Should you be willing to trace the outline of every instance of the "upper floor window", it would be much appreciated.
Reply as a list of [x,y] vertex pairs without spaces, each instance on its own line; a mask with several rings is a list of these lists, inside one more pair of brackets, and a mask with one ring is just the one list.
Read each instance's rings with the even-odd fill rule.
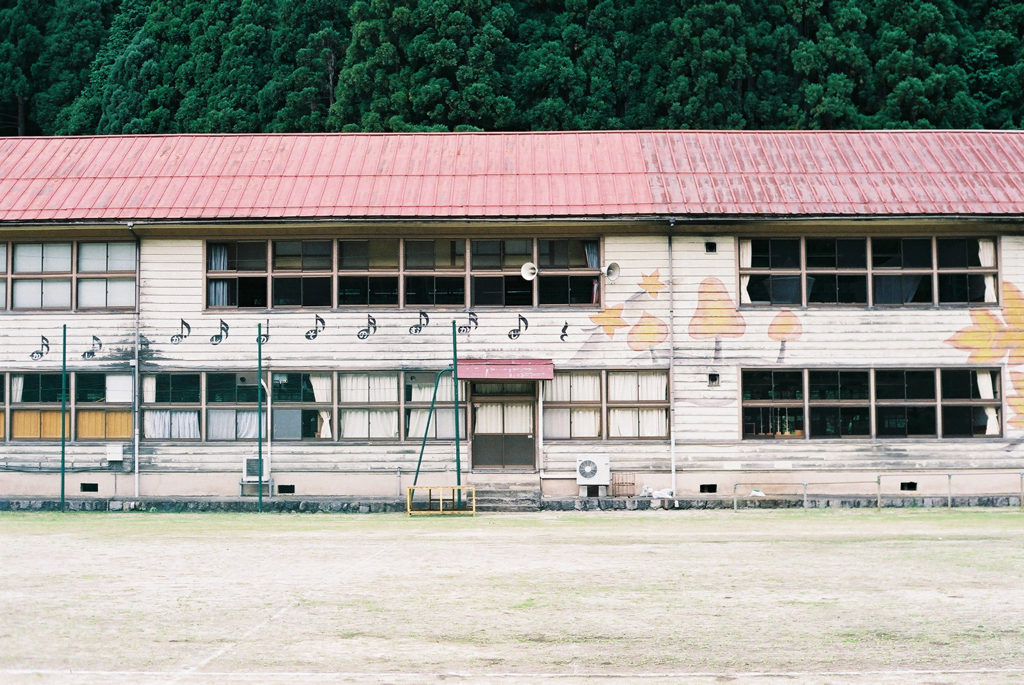
[[[468,307],[598,306],[600,302],[600,241],[596,239],[367,239],[328,240],[212,241],[207,244],[207,307],[269,308],[306,307]],[[520,270],[526,262],[537,262],[539,275],[535,280],[524,279]]]
[[992,238],[894,238],[880,237],[858,238],[767,238],[741,239],[739,245],[741,304],[812,306],[842,305],[865,306],[994,305],[997,301],[996,241]]
[[132,242],[64,242],[60,243],[16,243],[11,246],[12,259],[9,269],[7,261],[8,247],[6,243],[0,244],[0,304],[7,307],[7,291],[11,292],[10,307],[14,309],[107,309],[135,307],[135,275],[136,245]]

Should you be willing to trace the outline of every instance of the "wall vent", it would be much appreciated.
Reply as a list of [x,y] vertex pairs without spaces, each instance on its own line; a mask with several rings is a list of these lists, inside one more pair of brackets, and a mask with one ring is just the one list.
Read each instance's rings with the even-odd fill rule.
[[717,253],[717,243],[715,242],[709,241],[705,243],[705,250],[707,254],[713,254]]
[[282,484],[283,485],[278,485],[277,489],[279,495],[288,495],[295,494],[295,484],[286,485]]
[[720,387],[720,375],[716,373],[708,374],[708,387]]
[[80,492],[98,492],[98,483],[80,483]]
[[910,481],[908,482],[900,482],[900,491],[917,491],[917,482]]
[[700,484],[700,493],[705,494],[712,494],[717,493],[717,484]]

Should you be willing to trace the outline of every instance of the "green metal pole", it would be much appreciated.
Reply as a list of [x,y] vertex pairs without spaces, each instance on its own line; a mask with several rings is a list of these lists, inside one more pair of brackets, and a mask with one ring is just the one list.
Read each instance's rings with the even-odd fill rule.
[[258,324],[257,346],[258,348],[258,381],[257,385],[258,391],[258,468],[259,472],[258,477],[258,512],[263,512],[262,501],[263,471],[263,453],[262,449],[263,443],[263,412],[262,408],[263,398],[262,352],[262,324]]
[[[452,361],[453,381],[453,393],[454,415],[455,437],[455,455],[457,486],[461,486],[460,434],[459,417],[459,384],[457,366],[457,336],[456,321],[452,319],[453,363]],[[462,495],[461,490],[457,490],[457,508],[462,509]]]
[[65,323],[62,329],[62,379],[61,402],[61,472],[60,495],[60,508],[61,512],[65,512],[65,488],[66,466],[66,415],[67,397],[66,338],[66,331],[67,327]]

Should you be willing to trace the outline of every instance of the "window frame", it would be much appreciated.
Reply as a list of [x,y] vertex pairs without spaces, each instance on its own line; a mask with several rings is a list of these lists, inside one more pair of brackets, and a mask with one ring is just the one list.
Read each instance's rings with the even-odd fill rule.
[[[335,404],[334,398],[337,379],[335,372],[325,372],[290,370],[269,372],[272,405],[273,409],[269,418],[271,439],[289,443],[323,443],[334,442],[336,433]],[[275,376],[300,375],[300,384],[304,378],[315,375],[328,377],[331,391],[331,400],[320,402],[315,399],[309,400],[302,398],[298,400],[287,400],[275,398],[274,394],[276,390]],[[330,435],[324,438],[320,435],[312,436],[302,436],[300,413],[300,436],[296,438],[285,438],[275,435],[274,417],[281,411],[318,412],[318,419],[323,411],[329,415],[325,424]],[[318,432],[323,433],[323,424]],[[311,377],[309,381],[312,387]]]
[[[139,410],[141,422],[140,440],[155,442],[162,441],[203,442],[205,434],[205,373],[198,372],[161,372],[140,374],[140,379],[144,389],[140,395]],[[199,434],[196,438],[170,437],[151,437],[146,430],[146,415],[147,411],[163,411],[174,412],[193,411],[197,413]],[[199,381],[199,397],[197,402],[177,402],[173,400],[166,402],[162,402],[156,399],[156,391],[154,387],[154,400],[146,402],[145,395],[146,378],[193,376],[197,376]]]
[[[606,439],[610,441],[668,441],[672,435],[671,396],[672,390],[670,386],[671,376],[667,368],[612,368],[605,371],[603,381],[603,393],[604,410],[602,420]],[[664,400],[612,400],[611,395],[611,381],[613,374],[632,373],[637,374],[638,392],[639,398],[639,391],[640,373],[661,373],[665,374],[666,395]],[[664,409],[666,431],[664,435],[657,436],[640,434],[640,416],[638,411],[637,436],[618,436],[612,435],[612,425],[611,416],[613,411],[629,409]]]
[[[740,308],[763,309],[794,308],[822,309],[854,308],[858,309],[987,308],[998,308],[1002,306],[1001,285],[1001,241],[998,235],[966,236],[967,240],[992,241],[994,267],[939,267],[939,241],[965,239],[957,236],[934,235],[858,235],[844,236],[828,234],[824,235],[780,236],[742,236],[737,238],[737,287]],[[865,268],[827,267],[808,267],[807,240],[865,240],[866,261]],[[931,267],[874,267],[874,240],[899,240],[918,239],[930,241]],[[743,267],[743,243],[752,245],[754,240],[800,240],[800,263],[798,268]],[[816,275],[862,276],[866,278],[866,303],[845,303],[811,302],[808,280]],[[931,298],[929,302],[878,303],[875,296],[875,281],[878,276],[928,276],[931,284]],[[994,302],[942,302],[939,290],[940,276],[960,275],[992,277],[995,297]],[[756,276],[798,276],[800,285],[800,301],[791,303],[743,301],[750,298],[744,280]]]
[[[541,432],[543,441],[565,442],[570,441],[585,441],[590,442],[606,440],[607,430],[607,419],[605,409],[606,396],[605,391],[606,380],[605,375],[601,370],[587,369],[569,369],[561,371],[555,371],[555,376],[566,375],[570,376],[570,400],[551,400],[545,399],[547,384],[554,381],[543,381],[544,385],[540,389],[540,410],[542,425]],[[597,375],[598,379],[598,389],[599,397],[595,400],[576,400],[572,398],[571,391],[572,376],[575,374]],[[594,436],[575,436],[573,429],[572,411],[576,409],[598,410],[598,434]],[[569,411],[569,437],[550,437],[543,434],[548,425],[546,413],[549,409],[553,410],[564,409]]]

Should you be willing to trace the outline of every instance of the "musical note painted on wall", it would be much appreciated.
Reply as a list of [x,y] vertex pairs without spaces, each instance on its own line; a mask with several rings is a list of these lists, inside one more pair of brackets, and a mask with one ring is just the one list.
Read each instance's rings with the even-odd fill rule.
[[266,344],[269,340],[269,330],[270,328],[269,321],[267,318],[266,323],[258,337],[258,342],[261,344]]
[[170,337],[170,342],[173,344],[180,344],[184,339],[188,338],[191,332],[191,326],[183,319],[180,320],[180,330],[178,334],[175,334]]
[[317,338],[320,333],[326,329],[326,324],[324,320],[321,316],[315,314],[315,322],[314,327],[306,332],[304,337],[308,340],[313,340]]
[[422,332],[423,328],[429,325],[429,317],[425,311],[421,310],[419,312],[419,322],[409,328],[409,334],[416,335]]
[[376,320],[372,315],[367,315],[367,327],[362,329],[357,332],[357,336],[360,340],[364,340],[376,333],[377,329]]
[[30,354],[30,359],[37,361],[50,352],[50,347],[48,339],[46,336],[41,336],[41,341],[40,348]]
[[509,339],[514,340],[518,339],[523,331],[528,330],[528,320],[524,316],[520,315],[518,317],[518,323],[517,327],[509,331],[508,334]]
[[468,323],[465,325],[458,326],[457,330],[459,334],[468,334],[472,330],[476,330],[478,327],[478,315],[474,312],[470,311],[468,314]]
[[218,345],[228,338],[229,332],[229,325],[221,319],[219,323],[220,324],[219,333],[210,337],[210,343],[214,345]]
[[561,331],[561,335],[559,337],[560,341],[565,342],[568,337],[568,322],[566,321],[563,326]]
[[102,350],[103,346],[102,341],[97,336],[93,335],[92,338],[92,345],[91,349],[84,351],[81,356],[85,360],[93,359],[98,351]]

